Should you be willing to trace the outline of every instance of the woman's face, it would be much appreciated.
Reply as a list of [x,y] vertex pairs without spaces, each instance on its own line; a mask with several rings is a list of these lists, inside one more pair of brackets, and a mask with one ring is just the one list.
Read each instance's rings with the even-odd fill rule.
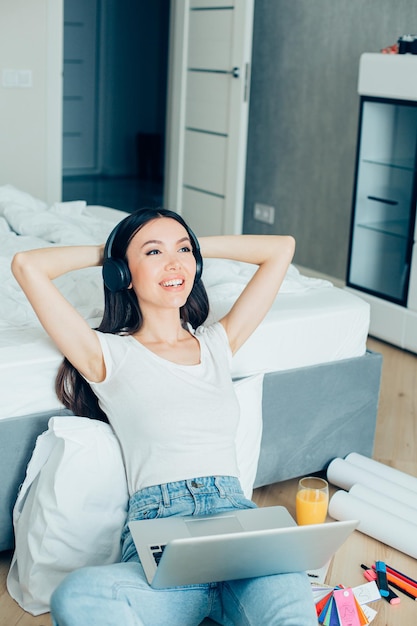
[[132,287],[135,291],[142,309],[147,306],[179,309],[184,305],[193,287],[196,270],[196,262],[192,249],[192,244],[186,229],[174,219],[162,217],[152,220],[143,226],[133,237],[127,249],[127,259],[132,278]]

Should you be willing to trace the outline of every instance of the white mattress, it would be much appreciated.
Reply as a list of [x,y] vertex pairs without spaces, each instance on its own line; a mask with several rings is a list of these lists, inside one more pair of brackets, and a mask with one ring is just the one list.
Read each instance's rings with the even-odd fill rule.
[[[10,263],[14,250],[52,244],[53,237],[64,243],[103,241],[115,223],[125,216],[120,212],[101,207],[85,207],[85,203],[63,203],[55,206],[55,211],[45,209],[28,212],[27,207],[6,210],[0,222],[0,418],[19,416],[62,408],[55,395],[54,384],[57,368],[63,359],[41,327],[11,275]],[[270,312],[257,330],[234,357],[232,376],[239,377],[255,373],[284,370],[360,356],[365,353],[369,322],[369,306],[364,300],[325,281],[302,276],[295,267],[291,266],[280,292]],[[223,260],[209,260],[205,262],[203,278],[209,295],[211,310],[207,323],[220,318],[229,308],[254,271],[254,266]],[[60,288],[93,326],[97,325],[102,311],[103,294],[100,268],[93,269],[59,278]],[[0,216],[2,209],[2,190],[0,186]],[[10,230],[10,226],[23,234],[18,236]]]
[[[292,264],[279,293],[269,313],[261,324],[233,358],[233,376],[239,377],[261,372],[279,371],[361,356],[365,353],[370,317],[370,308],[365,301],[344,290],[334,287],[330,282],[304,276]],[[211,311],[208,321],[220,318],[232,305],[235,299],[254,271],[249,265],[227,261],[209,261],[205,262],[205,267],[208,271],[205,280],[211,304]],[[218,275],[217,284],[212,284],[214,273]]]

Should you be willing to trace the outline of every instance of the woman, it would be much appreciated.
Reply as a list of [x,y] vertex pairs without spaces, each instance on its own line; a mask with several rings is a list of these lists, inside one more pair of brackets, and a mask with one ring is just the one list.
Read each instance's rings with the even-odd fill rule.
[[[130,520],[175,515],[212,514],[230,509],[255,507],[254,503],[245,499],[239,484],[235,450],[235,437],[239,411],[230,374],[231,356],[240,348],[268,312],[293,257],[295,243],[291,236],[243,236],[203,237],[199,242],[180,216],[168,210],[143,209],[123,219],[110,236],[106,246],[85,246],[41,249],[16,254],[11,268],[50,337],[66,357],[57,380],[58,395],[75,413],[108,420],[119,438],[125,463],[130,499],[127,519],[122,538],[122,564],[84,568],[69,574],[53,595],[50,608],[55,626],[107,625],[196,626],[208,615],[221,624],[252,625],[314,626],[317,622],[309,582],[303,573],[156,590],[148,585],[127,524]],[[207,297],[201,280],[202,256],[227,258],[257,264],[259,268],[229,312],[218,323],[202,328],[208,312]],[[105,284],[105,311],[99,330],[93,330],[57,289],[52,280],[66,272],[102,264]]]

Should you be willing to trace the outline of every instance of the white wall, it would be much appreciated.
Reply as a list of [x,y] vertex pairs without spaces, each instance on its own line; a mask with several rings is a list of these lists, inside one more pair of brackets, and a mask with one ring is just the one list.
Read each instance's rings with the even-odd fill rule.
[[[62,58],[63,26],[63,0],[1,0],[0,5],[0,185],[11,184],[49,203],[61,200],[62,142],[61,118],[62,104]],[[7,87],[3,85],[4,70],[30,70],[32,77],[32,87]]]

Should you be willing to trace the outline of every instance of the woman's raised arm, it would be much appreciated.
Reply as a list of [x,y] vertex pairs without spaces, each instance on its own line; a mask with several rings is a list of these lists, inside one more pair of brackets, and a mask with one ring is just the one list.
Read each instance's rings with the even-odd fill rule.
[[227,333],[232,351],[236,352],[261,322],[269,310],[278,292],[294,254],[295,248],[295,241],[292,236],[280,235],[238,235],[234,236],[203,237],[199,240],[203,257],[230,259],[259,265],[258,269],[229,312],[221,321]]
[[99,381],[105,377],[104,363],[99,341],[95,333],[74,307],[67,301],[54,284],[53,279],[70,271],[101,265],[103,256],[103,246],[72,246],[68,247],[56,247],[36,249],[17,253],[12,260],[12,271],[44,328],[59,349],[78,370],[90,380]]

